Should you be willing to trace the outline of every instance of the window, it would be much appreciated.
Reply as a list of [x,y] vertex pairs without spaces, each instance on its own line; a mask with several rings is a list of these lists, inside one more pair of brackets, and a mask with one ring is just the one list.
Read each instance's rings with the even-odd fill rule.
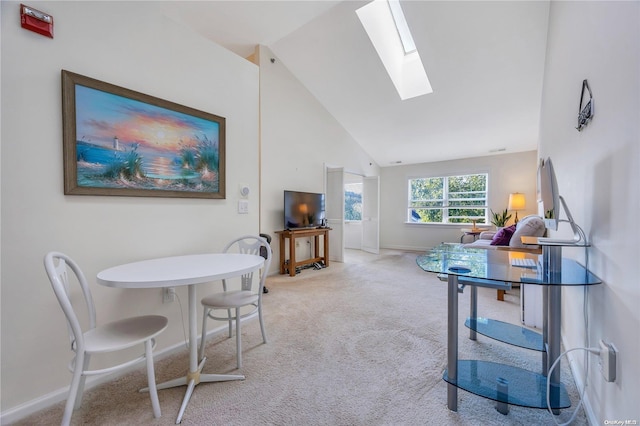
[[412,178],[408,180],[408,206],[407,221],[417,223],[471,223],[474,219],[479,223],[488,223],[487,191],[488,174],[474,174],[469,175],[421,178]]
[[358,221],[362,221],[362,183],[352,183],[344,185],[345,191],[345,220]]

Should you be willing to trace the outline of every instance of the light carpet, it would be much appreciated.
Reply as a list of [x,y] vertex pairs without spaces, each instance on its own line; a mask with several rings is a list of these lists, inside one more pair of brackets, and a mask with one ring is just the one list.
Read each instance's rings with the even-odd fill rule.
[[[183,417],[182,425],[430,425],[437,424],[482,425],[490,424],[531,425],[554,424],[554,418],[545,410],[511,406],[507,416],[498,412],[493,401],[459,390],[457,413],[447,409],[447,386],[441,377],[446,365],[447,305],[447,287],[432,274],[422,271],[414,262],[418,253],[384,250],[379,256],[349,250],[345,263],[334,263],[322,270],[305,270],[295,277],[286,275],[269,277],[266,284],[270,291],[263,299],[268,343],[263,345],[257,319],[243,323],[243,369],[235,370],[235,340],[223,335],[213,337],[205,350],[208,358],[203,373],[243,373],[247,378],[243,381],[204,383],[197,386]],[[86,392],[82,406],[72,417],[72,425],[174,425],[186,387],[158,391],[163,417],[154,420],[148,395],[136,391],[147,384],[142,366],[139,371]],[[468,331],[463,325],[469,310],[468,290],[459,297],[460,326],[459,351],[460,359],[485,359],[540,371],[542,354],[494,341],[479,334],[476,342],[468,339]],[[519,324],[519,293],[517,289],[508,292],[503,302],[497,301],[495,290],[481,288],[478,292],[478,315]],[[187,362],[187,349],[157,362],[156,373],[158,382],[183,374]],[[46,425],[59,423],[65,405],[61,403],[18,422],[22,425]],[[562,377],[575,407],[577,403],[577,391],[564,359]],[[555,418],[559,422],[566,421],[573,412],[572,407]],[[587,424],[585,415],[581,412],[573,424]]]

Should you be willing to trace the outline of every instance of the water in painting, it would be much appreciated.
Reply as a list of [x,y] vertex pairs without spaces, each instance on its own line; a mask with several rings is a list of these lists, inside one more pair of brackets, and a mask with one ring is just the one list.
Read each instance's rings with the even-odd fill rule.
[[80,85],[75,85],[77,182],[79,186],[105,188],[120,188],[170,190],[201,192],[219,192],[219,151],[220,126],[218,122],[178,112],[120,96]]

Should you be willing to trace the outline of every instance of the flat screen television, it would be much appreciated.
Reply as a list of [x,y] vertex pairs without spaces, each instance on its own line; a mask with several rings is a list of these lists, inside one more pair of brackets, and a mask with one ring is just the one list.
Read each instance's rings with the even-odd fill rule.
[[321,193],[314,193],[286,190],[284,192],[284,225],[285,229],[313,228],[324,226],[325,222],[325,195]]

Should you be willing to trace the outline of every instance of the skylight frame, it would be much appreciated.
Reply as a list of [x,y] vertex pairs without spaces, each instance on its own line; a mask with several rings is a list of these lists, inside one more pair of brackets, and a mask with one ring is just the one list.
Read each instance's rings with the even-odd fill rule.
[[432,88],[417,49],[407,54],[400,38],[400,34],[388,0],[374,0],[355,11],[381,60],[401,99],[405,100],[433,92]]

